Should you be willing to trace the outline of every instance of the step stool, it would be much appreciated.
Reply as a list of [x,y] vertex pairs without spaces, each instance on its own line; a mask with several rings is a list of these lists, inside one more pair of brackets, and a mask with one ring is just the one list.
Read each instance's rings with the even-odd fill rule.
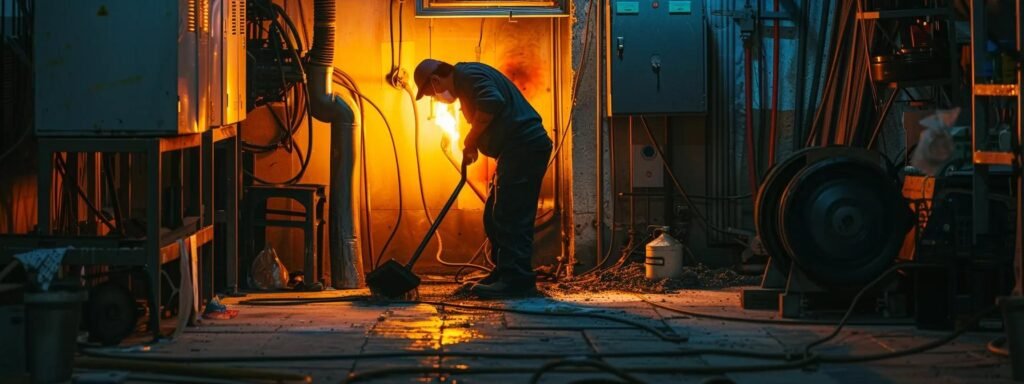
[[[286,186],[258,185],[245,187],[244,203],[246,208],[243,214],[244,223],[241,240],[246,260],[246,276],[250,276],[249,267],[259,251],[256,247],[266,245],[266,228],[273,227],[296,228],[303,230],[304,256],[304,284],[311,285],[321,281],[320,266],[323,261],[325,220],[324,209],[326,201],[325,186],[318,184],[299,184]],[[302,211],[279,210],[266,208],[268,201],[274,198],[292,199],[303,207]]]

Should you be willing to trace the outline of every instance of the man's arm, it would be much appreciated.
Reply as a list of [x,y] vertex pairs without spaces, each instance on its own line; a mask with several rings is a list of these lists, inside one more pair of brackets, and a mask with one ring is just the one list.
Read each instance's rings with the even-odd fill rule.
[[471,129],[464,141],[464,159],[470,163],[474,162],[478,156],[478,141],[490,126],[495,115],[499,114],[505,107],[506,101],[493,81],[482,73],[470,73],[465,84],[469,87],[464,94],[471,95],[476,109],[471,119]]
[[464,141],[464,159],[471,164],[476,161],[478,156],[477,147],[479,138],[486,130],[490,125],[493,119],[493,114],[483,111],[476,111],[471,122],[471,128]]

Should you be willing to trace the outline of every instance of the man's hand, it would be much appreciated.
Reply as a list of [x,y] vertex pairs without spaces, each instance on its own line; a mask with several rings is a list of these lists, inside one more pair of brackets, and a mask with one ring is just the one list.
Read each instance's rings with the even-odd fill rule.
[[475,162],[479,156],[477,146],[477,142],[479,138],[479,134],[472,129],[465,138],[463,144],[463,157],[466,164],[471,164]]
[[490,124],[493,118],[491,114],[479,110],[475,112],[472,122],[471,121],[472,126],[470,130],[467,134],[464,140],[464,148],[463,152],[465,164],[471,164],[476,161],[479,155],[477,150],[479,138],[481,137]]
[[474,163],[478,158],[478,152],[476,148],[465,148],[463,151],[463,162],[468,165]]

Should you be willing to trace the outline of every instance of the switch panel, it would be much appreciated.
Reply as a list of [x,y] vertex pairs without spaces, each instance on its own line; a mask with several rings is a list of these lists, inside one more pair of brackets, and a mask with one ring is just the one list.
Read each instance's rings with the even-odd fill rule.
[[662,161],[656,149],[651,145],[632,145],[633,171],[632,179],[634,188],[660,188],[664,187],[664,170]]
[[682,114],[705,113],[707,109],[707,51],[704,1],[672,1],[654,0],[622,1],[612,0],[609,60],[611,68],[609,79],[610,113],[616,115],[643,114]]

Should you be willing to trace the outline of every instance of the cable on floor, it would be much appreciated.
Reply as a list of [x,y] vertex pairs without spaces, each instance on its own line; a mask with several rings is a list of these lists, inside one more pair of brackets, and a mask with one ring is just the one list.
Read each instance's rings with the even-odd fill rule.
[[[588,318],[605,320],[627,325],[647,332],[664,341],[679,343],[687,341],[687,337],[665,333],[649,325],[620,317],[598,313],[578,313],[556,312],[536,311],[520,309],[482,306],[447,302],[415,300],[413,301],[381,301],[382,304],[391,305],[416,305],[420,304],[465,309],[509,313],[535,316]],[[244,300],[238,303],[242,305],[271,306],[289,306],[319,303],[364,301],[369,302],[374,299],[365,296],[345,296],[333,298],[319,298],[277,299],[273,298]]]
[[986,347],[988,351],[994,355],[1004,357],[1009,357],[1010,353],[1008,348],[1006,344],[1007,339],[1006,336],[1000,336],[988,342]]
[[632,384],[642,384],[643,381],[618,368],[614,367],[607,363],[597,360],[564,359],[545,364],[535,371],[530,380],[530,384],[537,384],[545,373],[554,371],[562,367],[587,367],[611,374],[623,380],[624,382]]

